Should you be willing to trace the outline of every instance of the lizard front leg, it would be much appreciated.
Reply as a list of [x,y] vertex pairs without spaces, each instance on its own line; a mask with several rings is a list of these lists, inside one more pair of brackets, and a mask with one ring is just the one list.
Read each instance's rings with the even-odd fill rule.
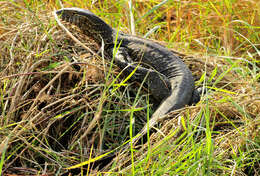
[[162,74],[152,69],[145,68],[139,65],[134,63],[132,58],[129,55],[126,48],[122,47],[120,47],[114,56],[115,61],[118,66],[122,69],[125,74],[129,74],[133,72],[134,71],[133,79],[140,80],[138,81],[143,81],[147,84],[148,88],[152,95],[155,99],[161,102],[164,99],[170,95],[171,91],[170,81]]

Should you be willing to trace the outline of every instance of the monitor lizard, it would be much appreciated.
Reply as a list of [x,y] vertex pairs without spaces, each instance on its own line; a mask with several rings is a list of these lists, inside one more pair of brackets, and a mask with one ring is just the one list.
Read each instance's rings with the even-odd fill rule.
[[[181,59],[171,51],[165,47],[153,41],[135,36],[119,32],[111,27],[100,18],[88,10],[77,8],[64,8],[56,11],[56,14],[63,20],[78,26],[84,34],[92,38],[100,45],[104,42],[104,52],[111,58],[113,58],[120,69],[129,74],[133,71],[135,71],[134,78],[141,81],[146,79],[146,83],[151,94],[160,104],[153,114],[149,121],[131,142],[134,144],[147,133],[147,130],[153,128],[159,121],[163,120],[168,112],[175,110],[199,101],[200,97],[199,92],[195,89],[193,76],[191,72]],[[116,44],[118,48],[116,54],[114,50]],[[128,142],[127,148],[130,144]]]

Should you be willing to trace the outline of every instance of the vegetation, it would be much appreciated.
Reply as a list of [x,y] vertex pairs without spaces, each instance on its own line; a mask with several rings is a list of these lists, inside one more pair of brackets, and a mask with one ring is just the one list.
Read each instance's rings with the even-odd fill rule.
[[[47,1],[41,0],[8,1],[2,0],[0,4],[0,142],[0,175],[20,174],[25,175],[61,175],[65,173],[75,175],[142,175],[260,175],[260,42],[260,3],[256,0],[200,0],[196,1],[150,0],[116,1],[100,0],[92,1],[64,0],[63,4],[58,0]],[[122,147],[119,147],[142,128],[155,109],[156,104],[143,84],[128,80],[112,62],[85,49],[87,47],[95,53],[99,51],[99,47],[88,36],[84,36],[76,27],[62,22],[66,27],[82,44],[77,43],[56,23],[52,11],[63,7],[76,7],[88,9],[99,16],[116,29],[152,39],[178,52],[180,56],[191,69],[196,79],[196,87],[208,88],[198,104],[168,113],[168,119],[164,121],[137,146],[125,152],[119,150],[116,157],[110,162],[101,155]],[[99,123],[93,123],[94,118]]]

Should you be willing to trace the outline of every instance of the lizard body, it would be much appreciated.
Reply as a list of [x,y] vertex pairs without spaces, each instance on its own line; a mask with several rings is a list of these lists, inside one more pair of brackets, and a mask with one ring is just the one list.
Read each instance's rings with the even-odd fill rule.
[[[141,81],[145,79],[152,96],[160,102],[160,104],[150,119],[149,124],[144,126],[137,136],[132,142],[136,142],[147,133],[148,128],[150,129],[166,116],[164,115],[169,112],[183,107],[199,100],[199,96],[194,86],[194,80],[191,72],[181,59],[172,52],[163,46],[153,41],[126,34],[119,32],[112,28],[100,18],[91,12],[87,10],[76,8],[64,8],[57,11],[56,12],[62,19],[79,27],[83,33],[94,39],[97,43],[101,45],[102,41],[105,43],[104,49],[107,55],[111,58],[114,56],[116,64],[127,73],[130,73],[138,66],[133,77]],[[114,45],[119,45],[119,48],[116,54],[113,53]]]

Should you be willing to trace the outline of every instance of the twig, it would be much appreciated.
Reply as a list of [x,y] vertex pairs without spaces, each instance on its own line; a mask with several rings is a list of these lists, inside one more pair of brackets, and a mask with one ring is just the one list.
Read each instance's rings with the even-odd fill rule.
[[133,7],[132,9],[133,4],[132,6],[132,0],[129,0],[128,2],[130,14],[130,18],[131,32],[132,35],[135,35],[135,25],[133,13]]

